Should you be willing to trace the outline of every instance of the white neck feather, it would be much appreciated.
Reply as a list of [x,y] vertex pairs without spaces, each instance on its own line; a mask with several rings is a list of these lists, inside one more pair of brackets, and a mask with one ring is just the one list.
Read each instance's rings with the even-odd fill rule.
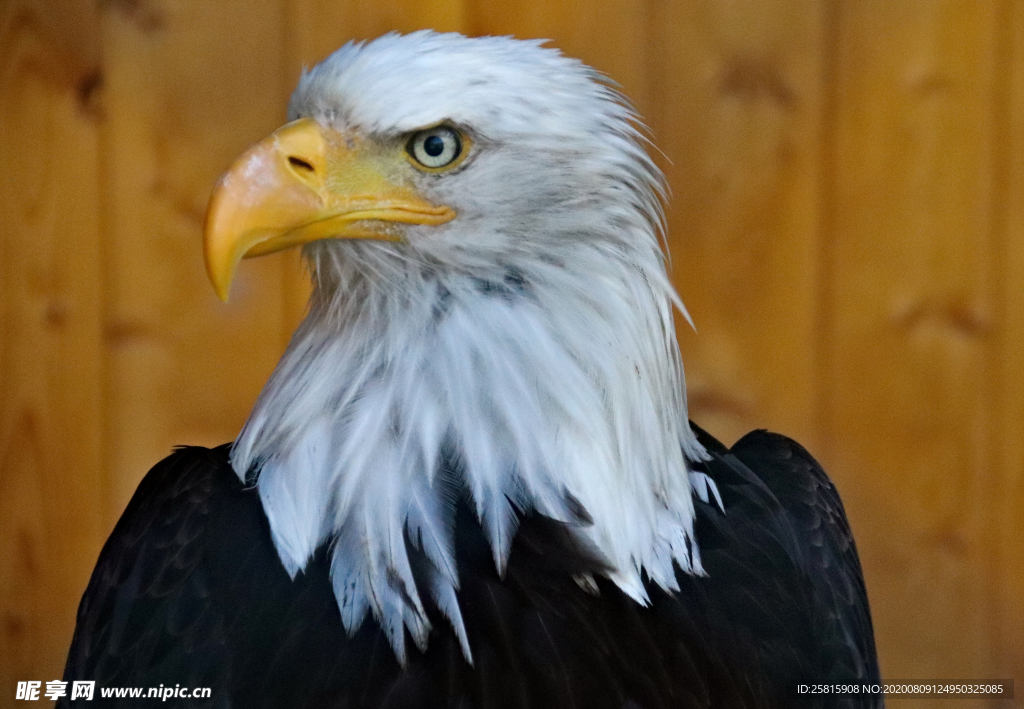
[[613,567],[612,580],[639,602],[647,602],[640,569],[666,590],[676,588],[673,563],[690,572],[702,572],[693,536],[693,508],[686,460],[704,456],[687,423],[682,370],[671,315],[672,293],[659,255],[619,254],[599,243],[573,243],[569,259],[511,265],[484,278],[432,270],[384,244],[321,242],[309,249],[317,283],[311,310],[263,392],[232,451],[232,463],[240,477],[258,469],[258,488],[280,558],[292,576],[305,566],[318,546],[332,540],[332,579],[346,628],[354,633],[371,607],[400,658],[404,658],[404,625],[423,648],[430,630],[413,580],[404,538],[417,540],[432,563],[431,592],[470,655],[455,594],[458,584],[452,536],[454,508],[451,492],[434,483],[441,446],[454,445],[464,465],[465,484],[492,545],[496,565],[503,570],[516,526],[516,510],[531,510],[562,521],[575,522],[570,498],[579,501],[594,523],[575,527]]

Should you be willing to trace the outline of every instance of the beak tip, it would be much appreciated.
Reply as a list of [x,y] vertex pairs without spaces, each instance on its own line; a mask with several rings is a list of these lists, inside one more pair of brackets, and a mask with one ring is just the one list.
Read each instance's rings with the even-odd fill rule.
[[227,303],[229,299],[230,289],[230,282],[214,282],[213,285],[215,291],[219,299],[223,303]]
[[212,267],[210,260],[208,258],[206,262],[207,268],[207,277],[217,296],[222,303],[228,302],[231,285],[233,280],[230,276],[226,278],[220,273],[220,269]]

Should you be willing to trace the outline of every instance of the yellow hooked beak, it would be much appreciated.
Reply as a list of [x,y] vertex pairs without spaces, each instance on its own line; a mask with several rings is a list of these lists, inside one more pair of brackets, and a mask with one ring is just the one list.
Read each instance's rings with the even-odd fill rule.
[[210,200],[204,226],[204,256],[208,275],[218,296],[226,302],[238,262],[243,258],[264,255],[324,238],[361,238],[397,241],[400,237],[389,223],[439,225],[456,217],[452,208],[427,203],[409,186],[396,183],[386,175],[394,172],[393,160],[330,128],[326,128],[305,117],[284,126],[244,153],[221,177]]

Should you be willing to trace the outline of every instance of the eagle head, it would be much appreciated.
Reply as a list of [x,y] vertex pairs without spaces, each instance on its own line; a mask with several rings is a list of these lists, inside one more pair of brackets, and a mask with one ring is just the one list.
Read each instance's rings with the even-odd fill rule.
[[[541,44],[501,37],[471,38],[425,31],[346,45],[302,76],[289,105],[290,122],[242,155],[221,179],[211,200],[203,239],[208,273],[217,292],[225,299],[240,259],[301,245],[314,282],[309,310],[231,450],[237,475],[257,485],[279,556],[291,575],[301,571],[319,546],[330,544],[332,582],[346,628],[353,633],[371,610],[403,659],[406,630],[422,649],[431,630],[410,564],[408,544],[419,545],[430,566],[420,584],[450,621],[470,657],[457,598],[459,572],[453,546],[454,499],[463,494],[474,506],[500,572],[504,568],[519,515],[530,511],[565,522],[607,562],[609,577],[640,603],[647,599],[641,572],[666,590],[676,588],[675,566],[699,574],[688,461],[704,456],[687,423],[682,367],[674,334],[672,306],[682,307],[668,280],[660,246],[662,177],[644,149],[643,132],[629,104],[598,72]],[[457,488],[441,471],[458,460]]]

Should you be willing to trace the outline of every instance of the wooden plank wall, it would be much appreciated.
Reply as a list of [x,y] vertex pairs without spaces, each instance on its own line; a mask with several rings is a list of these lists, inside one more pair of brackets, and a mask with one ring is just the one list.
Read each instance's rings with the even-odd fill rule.
[[[865,557],[873,572],[872,590],[879,619],[900,618],[912,634],[881,620],[878,633],[881,646],[899,650],[901,674],[930,677],[954,671],[971,677],[984,675],[994,659],[992,544],[989,532],[992,487],[997,477],[992,462],[993,397],[989,382],[997,356],[994,334],[994,159],[997,113],[993,110],[998,9],[994,3],[888,3],[881,0],[848,4],[842,11],[837,57],[828,218],[826,348],[822,364],[829,391],[822,417],[829,457],[847,476],[869,469],[850,501],[861,513]],[[886,446],[878,445],[878,431],[884,432]]]
[[[396,0],[386,5],[368,0],[0,0],[0,707],[13,706],[15,681],[59,677],[77,603],[99,548],[142,474],[176,443],[218,444],[233,437],[302,312],[307,286],[294,254],[246,262],[229,305],[220,305],[205,281],[198,244],[204,206],[215,177],[238,151],[279,124],[297,72],[349,39],[428,27],[477,34],[543,36],[616,78],[650,122],[674,194],[670,216],[673,275],[699,329],[680,328],[694,418],[728,442],[752,427],[771,427],[801,439],[825,462],[843,493],[861,548],[887,678],[1024,677],[1024,73],[1024,8],[1013,0],[953,3],[936,0],[644,0]],[[955,700],[958,707],[997,706],[980,701]]]
[[102,230],[98,179],[101,168],[100,129],[93,94],[100,63],[95,13],[87,2],[69,2],[58,12],[42,1],[3,6],[0,23],[0,274],[0,556],[0,704],[13,705],[15,678],[34,678],[43,671],[52,678],[61,666],[79,595],[109,526],[103,511],[107,486],[103,458]]

